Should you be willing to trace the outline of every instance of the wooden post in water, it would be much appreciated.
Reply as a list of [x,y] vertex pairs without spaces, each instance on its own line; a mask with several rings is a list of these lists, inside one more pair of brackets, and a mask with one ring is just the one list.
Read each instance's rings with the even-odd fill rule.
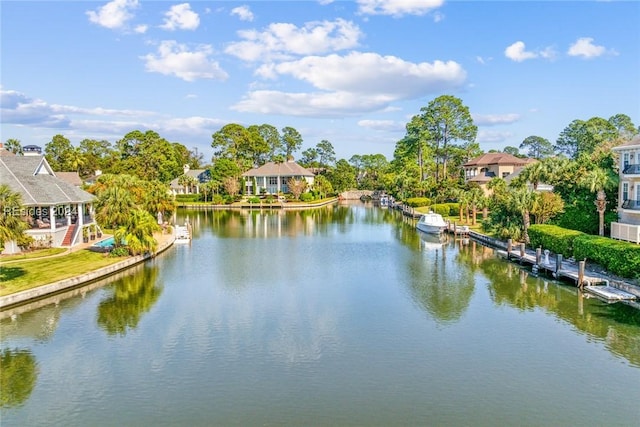
[[523,261],[525,256],[526,251],[526,247],[525,243],[520,243],[520,253],[521,261]]
[[556,270],[555,268],[556,277],[557,279],[557,276],[562,267],[562,254],[557,254],[556,257]]
[[585,261],[584,260],[580,261],[579,260],[578,280],[578,286],[581,290],[583,288],[584,284],[584,283]]
[[538,265],[538,267],[541,263],[542,250],[541,247],[538,247],[536,250],[536,265]]
[[507,260],[511,259],[510,258],[511,253],[512,249],[512,239],[508,239],[507,242]]

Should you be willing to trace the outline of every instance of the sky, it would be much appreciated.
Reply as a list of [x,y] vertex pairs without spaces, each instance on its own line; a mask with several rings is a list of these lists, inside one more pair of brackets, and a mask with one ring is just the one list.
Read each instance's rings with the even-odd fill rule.
[[440,95],[454,95],[468,108],[478,129],[477,141],[484,152],[518,146],[529,135],[541,136],[553,143],[571,121],[625,114],[640,125],[640,1],[447,1],[441,0],[155,1],[128,0],[98,1],[0,1],[0,139],[13,138],[43,147],[59,133],[76,145],[85,138],[115,142],[132,130],[154,130],[170,142],[178,142],[210,159],[212,135],[228,123],[297,128],[303,139],[302,149],[293,157],[327,139],[333,146],[338,159],[365,154],[383,154],[391,161],[396,143],[404,136],[407,122]]

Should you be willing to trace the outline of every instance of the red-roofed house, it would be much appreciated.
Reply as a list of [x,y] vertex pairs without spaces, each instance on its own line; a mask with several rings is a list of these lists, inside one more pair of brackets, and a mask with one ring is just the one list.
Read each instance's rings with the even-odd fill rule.
[[535,159],[525,158],[519,158],[507,153],[486,153],[468,162],[463,165],[465,172],[465,178],[467,182],[475,182],[484,189],[487,183],[495,177],[506,178],[510,175],[520,170],[529,164],[535,162]]

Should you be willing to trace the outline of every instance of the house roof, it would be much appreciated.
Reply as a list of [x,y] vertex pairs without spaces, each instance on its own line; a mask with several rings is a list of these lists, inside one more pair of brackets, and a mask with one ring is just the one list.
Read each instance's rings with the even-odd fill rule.
[[535,159],[525,158],[519,158],[507,153],[486,153],[468,162],[463,165],[465,167],[479,166],[498,165],[509,165],[520,166],[529,164],[536,161]]
[[83,182],[78,173],[79,172],[55,172],[56,177],[57,177],[62,180],[78,187],[82,186]]
[[242,174],[242,176],[249,177],[276,176],[286,177],[287,176],[307,176],[312,177],[316,176],[312,172],[293,161],[290,161],[282,163],[269,162],[262,166],[261,167],[252,169]]
[[68,182],[58,179],[43,156],[2,156],[0,160],[0,182],[9,186],[12,191],[20,194],[24,205],[29,206],[46,206],[70,203],[80,203],[91,202],[95,199],[93,195]]
[[[192,169],[194,170],[189,170],[184,173],[183,175],[191,176],[192,177],[199,181],[199,176],[204,172],[206,172],[206,169]],[[184,186],[179,185],[178,180],[179,182],[180,177],[177,177],[170,182],[170,187],[173,188],[181,188]]]
[[629,141],[626,142],[618,146],[612,148],[613,151],[617,151],[629,149],[633,149],[640,148],[640,135],[637,135]]

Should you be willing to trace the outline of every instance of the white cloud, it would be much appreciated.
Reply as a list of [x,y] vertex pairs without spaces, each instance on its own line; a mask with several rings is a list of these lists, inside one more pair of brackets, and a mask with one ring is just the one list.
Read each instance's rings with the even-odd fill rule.
[[140,24],[142,25],[138,25],[134,28],[134,32],[140,34],[145,34],[148,29],[148,25]]
[[31,98],[20,92],[9,90],[0,90],[0,122],[6,124],[26,125],[45,128],[65,128],[69,126],[69,119],[63,114],[58,114],[53,110],[51,105],[40,99]]
[[521,117],[519,114],[513,113],[507,113],[509,114],[496,115],[492,115],[472,114],[473,119],[475,124],[481,126],[489,126],[505,124],[510,124],[519,121]]
[[521,41],[517,41],[511,45],[506,48],[504,52],[506,57],[514,61],[519,62],[529,59],[537,58],[538,54],[534,52],[526,51],[525,43]]
[[420,16],[425,14],[434,9],[441,7],[445,0],[357,0],[359,7],[359,13],[367,15],[389,15],[397,17],[405,15],[416,15]]
[[193,11],[188,3],[184,3],[180,4],[174,5],[165,14],[164,24],[159,27],[171,31],[178,29],[187,30],[195,30],[199,26],[200,20],[198,14]]
[[236,15],[242,21],[249,21],[249,22],[253,21],[254,17],[254,16],[249,7],[249,6],[244,5],[242,6],[236,7],[231,10],[231,15]]
[[89,18],[90,22],[94,23],[106,28],[115,29],[124,28],[126,24],[134,15],[130,12],[139,6],[138,0],[114,0],[93,11],[87,11],[86,13]]
[[382,131],[401,131],[405,130],[406,123],[401,123],[391,120],[361,120],[357,122],[358,126],[369,129],[373,130]]
[[211,45],[201,45],[191,50],[184,44],[180,44],[173,40],[161,41],[156,55],[150,53],[140,58],[145,61],[145,67],[148,72],[156,72],[167,75],[173,75],[187,81],[193,81],[197,79],[212,79],[225,80],[228,76],[226,72],[221,68],[217,62],[210,59],[213,52]]
[[511,132],[505,131],[506,132],[494,131],[487,131],[479,130],[476,139],[477,143],[490,143],[505,142],[510,140],[515,135]]
[[298,60],[260,67],[256,73],[263,76],[289,75],[309,83],[321,90],[338,92],[342,91],[358,94],[362,96],[378,96],[389,100],[414,99],[429,93],[460,87],[466,78],[466,73],[458,63],[451,61],[440,61],[417,63],[408,62],[394,56],[382,56],[376,53],[352,52],[345,56],[334,54],[327,56],[310,56]]
[[298,27],[292,24],[284,23],[273,23],[264,31],[249,30],[239,32],[238,35],[244,40],[227,45],[225,52],[246,61],[253,61],[279,59],[290,59],[292,55],[303,55],[318,54],[347,49],[357,47],[362,34],[358,26],[352,22],[341,19],[333,21],[318,21],[306,23],[303,27]]
[[319,93],[289,93],[278,91],[259,90],[251,92],[241,101],[230,108],[242,112],[253,112],[265,114],[274,114],[296,116],[319,117],[337,117],[354,116],[366,111],[375,111],[386,105],[388,99],[380,99],[374,96],[366,97],[351,93],[345,92]]
[[601,56],[608,53],[613,54],[618,54],[614,51],[609,51],[603,46],[598,46],[593,43],[594,39],[589,37],[582,37],[572,44],[568,50],[568,55],[582,57],[586,59],[589,59]]
[[249,93],[246,98],[237,104],[233,108],[239,111],[300,116],[333,117],[353,116],[365,112],[386,110],[393,101],[419,98],[431,93],[437,93],[461,87],[466,77],[466,72],[456,62],[411,63],[392,56],[383,56],[373,53],[353,52],[345,56],[333,54],[325,57],[311,56],[300,60],[262,66],[255,73],[260,76],[274,78],[288,75],[312,85],[317,91],[305,93],[292,93],[270,90],[256,90]]

